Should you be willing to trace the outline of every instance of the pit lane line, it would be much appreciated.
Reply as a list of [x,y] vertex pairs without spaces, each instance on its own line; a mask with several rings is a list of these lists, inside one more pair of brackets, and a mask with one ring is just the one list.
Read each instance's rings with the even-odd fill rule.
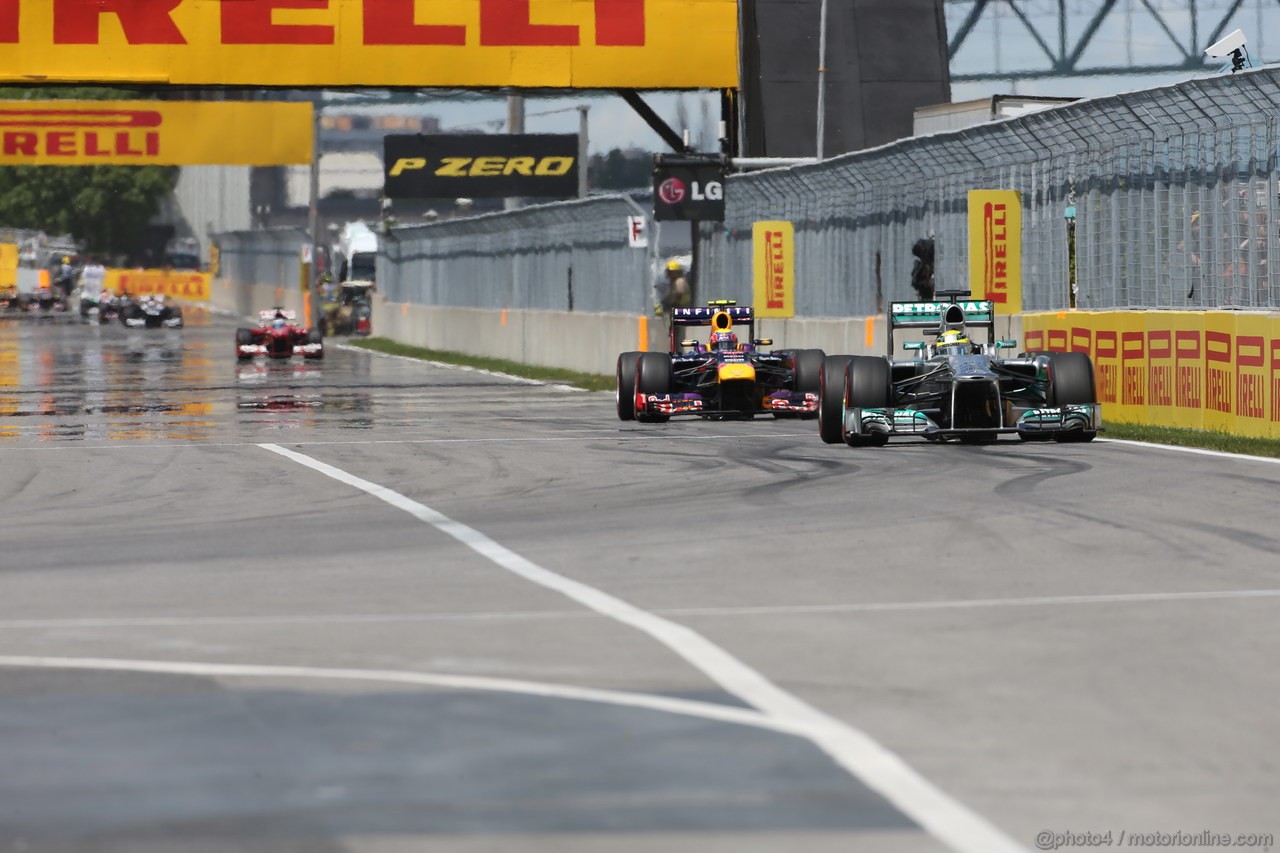
[[1026,853],[1024,848],[984,818],[940,790],[867,734],[830,716],[789,693],[695,631],[640,608],[593,587],[541,567],[477,531],[399,493],[279,445],[264,443],[259,447],[372,496],[439,530],[510,573],[569,598],[600,614],[631,627],[655,639],[747,705],[812,742],[847,771],[956,853]]
[[[847,603],[691,608],[660,608],[649,612],[661,617],[743,617],[837,613],[916,612],[926,611],[1125,604],[1203,602],[1280,599],[1280,589],[1252,589],[1195,592],[1149,593],[1049,596],[1000,599],[966,599],[907,602]],[[104,618],[0,620],[0,630],[239,626],[256,625],[395,624],[441,622],[528,621],[578,619],[594,620],[606,617],[598,612],[575,611],[521,611],[458,613],[452,612],[388,614],[322,614],[308,615]]]

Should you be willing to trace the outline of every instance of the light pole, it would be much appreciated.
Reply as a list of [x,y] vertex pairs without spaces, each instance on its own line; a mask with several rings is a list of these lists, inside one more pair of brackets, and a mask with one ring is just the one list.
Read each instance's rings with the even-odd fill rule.
[[826,97],[825,92],[825,84],[827,53],[827,34],[828,0],[821,0],[819,30],[819,55],[816,141],[816,157],[820,160],[824,159]]
[[310,174],[308,225],[311,260],[305,271],[306,279],[304,283],[306,290],[303,295],[306,299],[305,310],[307,326],[320,326],[320,307],[319,290],[316,272],[318,267],[320,246],[319,225],[320,163],[320,137],[322,102],[317,100],[313,105],[313,147]]
[[588,197],[588,169],[589,147],[589,134],[588,117],[590,106],[584,104],[577,107],[580,116],[579,129],[578,172],[578,198],[584,198]]

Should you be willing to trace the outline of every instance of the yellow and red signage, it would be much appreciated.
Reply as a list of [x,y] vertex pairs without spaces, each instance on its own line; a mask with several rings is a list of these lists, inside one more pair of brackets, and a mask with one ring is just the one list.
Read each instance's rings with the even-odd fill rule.
[[310,163],[313,140],[312,104],[306,103],[241,102],[89,101],[0,101],[0,165],[232,165],[265,166]]
[[737,0],[0,0],[0,80],[25,83],[86,82],[283,86],[401,86],[629,88],[730,88],[738,86]]
[[795,271],[794,226],[790,221],[764,221],[753,223],[754,263],[753,275],[754,287],[754,297],[753,302],[756,316],[766,318],[789,318],[795,316]]
[[210,297],[212,275],[208,273],[154,269],[147,270],[107,269],[105,287],[115,293],[136,296],[154,294],[189,302],[207,302]]
[[1072,312],[1026,315],[1023,319],[1025,347],[1028,351],[1083,351],[1092,357],[1105,420],[1229,432],[1247,436],[1280,438],[1280,317],[1222,312]]
[[975,190],[968,193],[970,288],[973,298],[993,301],[996,314],[1007,315],[1022,313],[1022,271],[1021,256],[1022,230],[1020,194],[1015,191],[991,190]]

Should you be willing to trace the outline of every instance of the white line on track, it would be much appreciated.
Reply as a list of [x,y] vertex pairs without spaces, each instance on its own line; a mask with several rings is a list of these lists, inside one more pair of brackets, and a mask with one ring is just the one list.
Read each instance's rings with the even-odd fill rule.
[[646,694],[519,680],[406,671],[346,669],[191,662],[23,656],[0,656],[0,667],[132,672],[230,678],[234,677],[356,681],[368,681],[450,689],[514,693],[549,698],[576,700],[650,710],[754,727],[796,735],[803,734],[785,721],[774,719],[753,709]]
[[487,536],[397,492],[278,445],[261,444],[264,449],[367,493],[439,530],[508,571],[644,633],[666,646],[717,684],[778,723],[793,728],[833,758],[840,765],[951,849],[968,853],[1002,853],[1026,849],[982,817],[941,791],[868,735],[804,702],[693,630],[649,612],[595,588],[546,569],[509,550]]
[[[656,609],[652,612],[660,616],[681,617],[745,617],[798,614],[903,612],[1002,608],[1227,601],[1280,599],[1280,589],[1256,589],[1195,592],[1113,594],[1032,597],[1000,599],[971,599],[906,602],[834,603],[827,604]],[[267,625],[391,624],[439,622],[528,621],[602,618],[602,614],[581,610],[569,611],[429,612],[395,614],[334,614],[188,617],[57,618],[0,620],[0,630],[62,629],[247,626]]]
[[1259,462],[1270,464],[1280,464],[1280,458],[1266,457],[1224,452],[1207,449],[1126,440],[1098,438],[1097,441],[1110,444],[1115,444],[1155,450],[1169,451],[1244,461]]

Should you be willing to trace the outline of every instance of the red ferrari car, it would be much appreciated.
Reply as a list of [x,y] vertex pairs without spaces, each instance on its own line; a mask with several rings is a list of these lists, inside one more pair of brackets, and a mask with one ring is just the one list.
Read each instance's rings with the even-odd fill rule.
[[296,313],[280,308],[260,312],[260,321],[257,327],[236,329],[236,354],[238,359],[244,360],[259,355],[280,359],[301,355],[308,359],[321,359],[324,355],[321,329],[303,327],[296,323]]

